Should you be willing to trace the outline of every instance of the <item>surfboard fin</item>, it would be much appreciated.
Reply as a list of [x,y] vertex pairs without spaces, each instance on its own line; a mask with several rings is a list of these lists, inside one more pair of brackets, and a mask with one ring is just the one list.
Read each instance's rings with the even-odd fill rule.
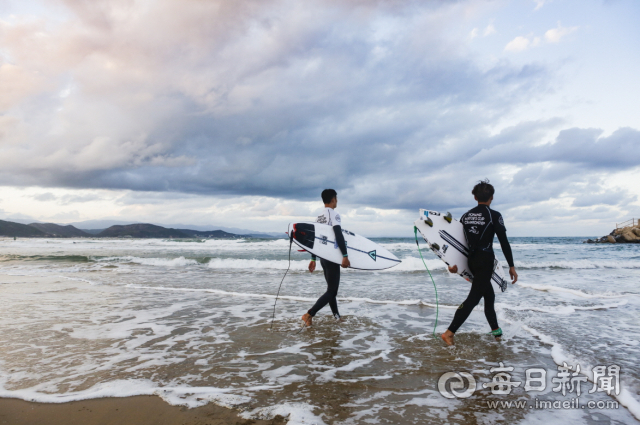
[[434,244],[431,244],[432,249],[439,250],[440,250],[440,248],[438,244],[436,243],[432,243]]
[[449,212],[448,211],[445,217],[444,215],[444,219],[449,223],[453,222],[452,221],[452,214]]
[[433,227],[433,222],[431,218],[427,217],[428,218],[424,219],[425,224],[429,225],[427,226]]

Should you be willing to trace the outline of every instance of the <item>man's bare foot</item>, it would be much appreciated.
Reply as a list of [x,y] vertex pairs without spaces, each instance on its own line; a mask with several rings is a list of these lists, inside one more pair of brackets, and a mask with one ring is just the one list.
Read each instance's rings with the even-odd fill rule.
[[306,313],[301,318],[305,326],[310,327],[312,326],[312,317],[310,314]]
[[441,335],[442,340],[449,346],[453,346],[454,344],[454,333],[449,330],[446,331],[446,332]]

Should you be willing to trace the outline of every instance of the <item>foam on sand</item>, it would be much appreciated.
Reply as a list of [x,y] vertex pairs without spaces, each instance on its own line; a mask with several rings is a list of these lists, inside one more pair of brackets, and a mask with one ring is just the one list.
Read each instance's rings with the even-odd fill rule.
[[[551,346],[551,355],[555,363],[560,366],[566,363],[571,365],[580,364],[582,368],[580,373],[588,378],[589,382],[594,383],[592,369],[593,365],[588,364],[588,362],[577,359],[567,354],[563,346],[553,338],[541,332],[526,325],[522,324],[521,328],[538,338],[543,343]],[[625,388],[621,388],[618,396],[612,391],[611,396],[618,400],[619,403],[628,409],[631,414],[640,421],[640,402]]]
[[270,420],[279,415],[288,420],[287,425],[325,425],[325,422],[318,416],[313,413],[314,407],[306,403],[294,402],[287,402],[273,406],[258,408],[251,411],[241,413],[240,416],[246,419],[250,419],[254,418]]

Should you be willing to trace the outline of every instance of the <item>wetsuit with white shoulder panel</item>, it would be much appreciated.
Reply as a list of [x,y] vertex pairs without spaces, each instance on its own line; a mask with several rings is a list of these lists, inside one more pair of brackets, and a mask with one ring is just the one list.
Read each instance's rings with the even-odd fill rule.
[[[329,304],[335,318],[340,318],[336,299],[340,280],[340,265],[323,259],[320,260],[324,273],[325,279],[327,283],[327,291],[320,297],[312,308],[308,312],[313,318],[318,311],[328,304]],[[336,237],[336,242],[344,257],[347,257],[347,249],[341,227],[341,219],[339,213],[334,209],[329,207],[325,207],[322,212],[317,218],[316,222],[322,224],[332,226]],[[312,254],[312,260],[316,260],[316,256]]]

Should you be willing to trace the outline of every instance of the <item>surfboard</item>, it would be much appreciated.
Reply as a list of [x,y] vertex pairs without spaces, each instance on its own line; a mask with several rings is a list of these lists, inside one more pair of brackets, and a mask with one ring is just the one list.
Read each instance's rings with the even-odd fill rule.
[[[293,236],[293,242],[301,248],[318,257],[337,264],[341,264],[343,257],[336,241],[333,227],[325,224],[306,222],[300,223],[290,223],[288,229],[288,235]],[[364,237],[344,229],[342,229],[347,248],[351,268],[365,270],[380,270],[390,268],[402,262],[395,255],[380,245]]]
[[[469,269],[467,260],[469,252],[468,247],[464,233],[462,223],[452,217],[450,213],[443,214],[439,212],[424,209],[420,209],[420,218],[414,222],[428,246],[442,261],[449,266],[458,265],[458,274],[469,282],[473,282],[473,275]],[[492,278],[492,282],[495,292],[503,292],[507,290],[508,285],[503,268],[497,257],[494,261],[494,268]]]

